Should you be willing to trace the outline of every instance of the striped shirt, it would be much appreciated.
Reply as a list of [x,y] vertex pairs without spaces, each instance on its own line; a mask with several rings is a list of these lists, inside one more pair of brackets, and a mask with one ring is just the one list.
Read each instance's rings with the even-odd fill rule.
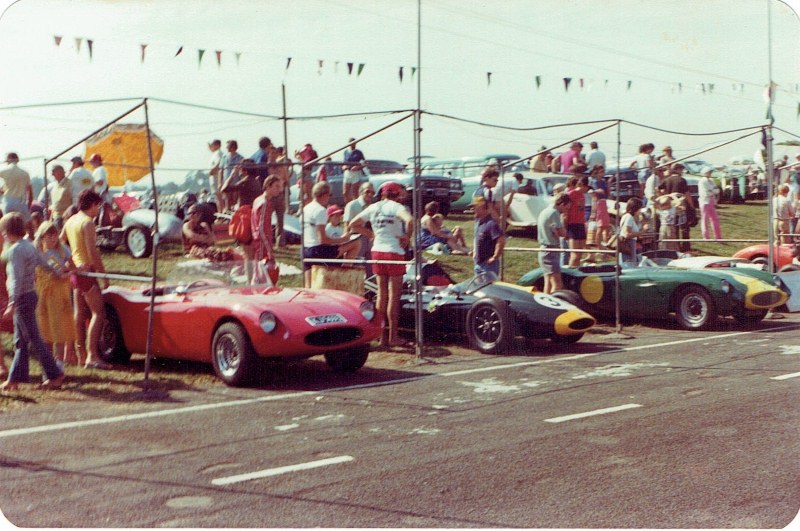
[[7,279],[6,283],[10,304],[26,293],[35,292],[35,273],[37,265],[55,274],[59,273],[47,260],[43,254],[37,250],[30,240],[22,239],[14,243],[6,246],[1,259],[6,262],[6,269]]

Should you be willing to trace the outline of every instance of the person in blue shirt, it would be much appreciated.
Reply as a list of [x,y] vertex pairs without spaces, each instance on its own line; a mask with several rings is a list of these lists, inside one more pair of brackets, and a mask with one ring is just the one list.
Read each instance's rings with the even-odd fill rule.
[[270,156],[273,149],[271,141],[268,137],[261,137],[258,142],[259,148],[250,158],[254,163],[254,170],[260,186],[263,186],[263,182],[269,174],[269,168]]
[[492,216],[489,205],[486,199],[482,197],[474,197],[472,203],[474,210],[475,224],[473,253],[474,261],[474,270],[476,274],[484,272],[493,272],[499,276],[499,263],[505,244],[505,236],[498,223]]
[[346,149],[343,154],[343,158],[344,162],[353,163],[362,163],[365,159],[364,155],[362,151],[356,148],[355,138],[350,138],[349,141],[350,142],[349,149]]

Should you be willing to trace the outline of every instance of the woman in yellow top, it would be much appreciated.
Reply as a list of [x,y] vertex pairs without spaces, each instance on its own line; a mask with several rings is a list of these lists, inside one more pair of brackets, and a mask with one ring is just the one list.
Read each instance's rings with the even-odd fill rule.
[[[96,278],[73,275],[72,282],[75,304],[76,350],[79,358],[86,357],[85,368],[109,369],[112,367],[100,359],[98,349],[100,335],[105,318],[101,289]],[[105,273],[101,256],[96,245],[96,228],[93,220],[98,214],[103,202],[101,196],[90,189],[81,192],[78,202],[80,211],[65,222],[62,237],[66,237],[73,254],[73,260],[78,271]],[[101,279],[104,288],[108,287],[108,279]],[[89,322],[88,327],[84,326],[88,318]]]
[[[73,313],[71,286],[69,278],[65,276],[61,278],[50,273],[42,267],[36,270],[36,289],[39,300],[36,309],[37,321],[42,338],[53,346],[53,355],[56,360],[61,360],[65,363],[69,362],[74,356],[75,328]],[[59,271],[75,269],[69,248],[58,240],[59,232],[54,222],[46,221],[36,231],[36,247],[43,253],[50,264]]]

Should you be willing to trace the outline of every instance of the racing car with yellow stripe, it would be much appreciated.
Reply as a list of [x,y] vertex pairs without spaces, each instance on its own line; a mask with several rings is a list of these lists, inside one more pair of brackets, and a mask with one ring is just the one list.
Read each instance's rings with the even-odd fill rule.
[[[673,314],[679,325],[686,330],[709,329],[719,317],[732,316],[741,326],[753,326],[762,320],[770,309],[780,306],[786,302],[790,294],[789,290],[779,277],[758,269],[722,267],[695,269],[659,265],[645,257],[639,265],[624,263],[620,268],[620,316],[629,320],[652,319],[671,319]],[[615,315],[615,267],[612,263],[561,269],[564,288],[574,293],[572,302],[594,315]],[[523,276],[517,284],[541,289],[543,285],[543,271],[534,269]]]
[[[520,336],[532,339],[548,339],[558,343],[576,343],[595,323],[595,319],[589,314],[563,299],[541,293],[534,293],[530,289],[499,281],[494,273],[480,273],[461,283],[455,283],[435,261],[422,266],[422,309],[426,337],[437,336],[467,336],[471,347],[483,353],[493,354],[506,352],[511,346],[515,337]],[[401,300],[400,327],[414,329],[416,300],[413,288],[413,276],[407,275]],[[368,279],[367,286],[369,291],[371,283]]]

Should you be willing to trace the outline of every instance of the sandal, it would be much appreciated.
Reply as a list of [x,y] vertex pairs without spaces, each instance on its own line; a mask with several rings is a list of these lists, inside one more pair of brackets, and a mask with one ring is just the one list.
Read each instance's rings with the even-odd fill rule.
[[114,367],[110,364],[100,360],[96,361],[88,362],[84,365],[84,368],[87,369],[110,370]]
[[14,391],[18,390],[18,384],[19,383],[15,382],[6,381],[1,384],[0,385],[0,392]]
[[66,375],[62,374],[55,378],[46,380],[39,385],[40,389],[59,389],[63,383]]

